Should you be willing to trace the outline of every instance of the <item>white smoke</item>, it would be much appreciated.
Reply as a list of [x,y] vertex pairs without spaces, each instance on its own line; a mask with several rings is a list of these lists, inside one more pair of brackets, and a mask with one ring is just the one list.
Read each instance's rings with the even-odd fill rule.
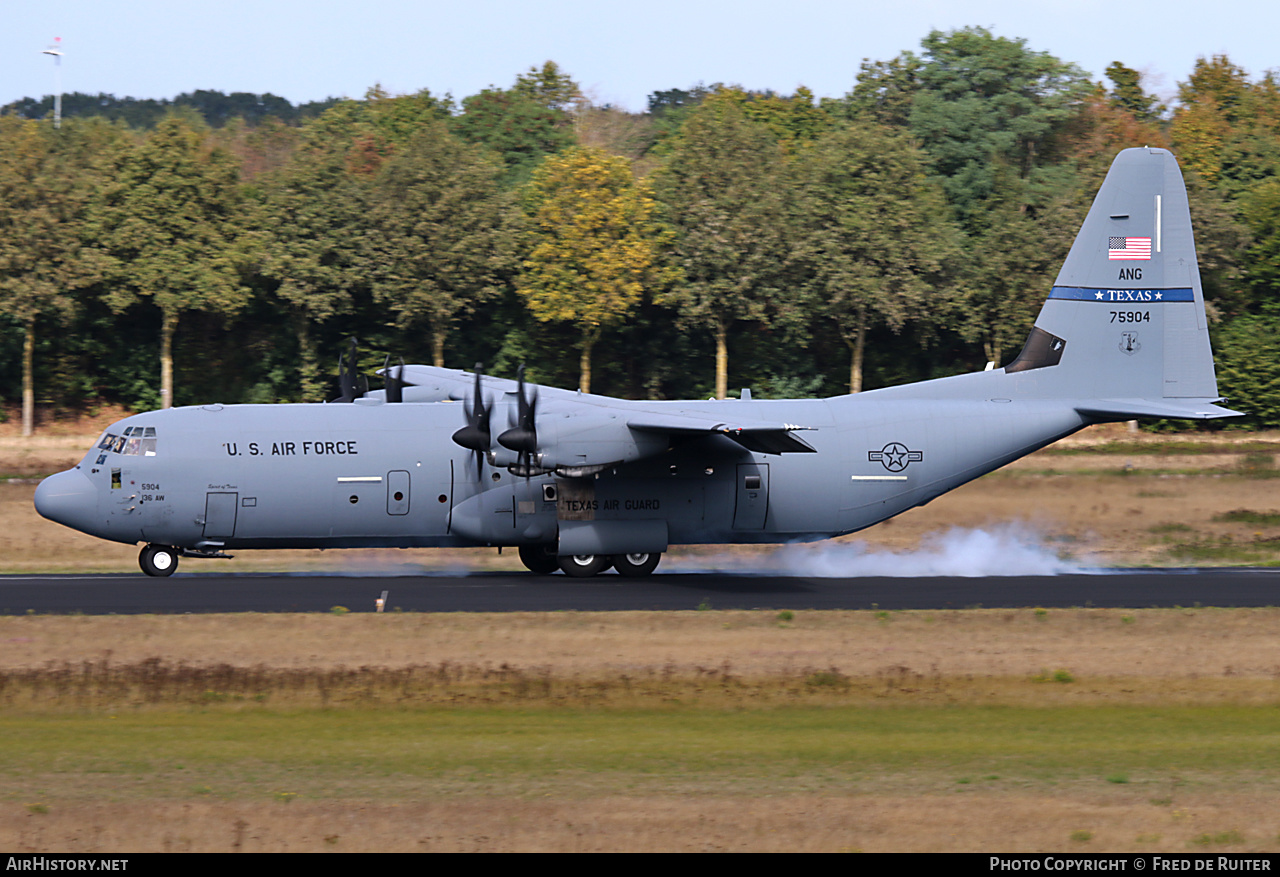
[[[1097,564],[1061,556],[1034,527],[1023,523],[1007,523],[984,528],[955,527],[924,537],[916,549],[899,551],[871,547],[860,541],[826,541],[788,544],[773,549],[751,546],[708,554],[678,552],[663,559],[657,573],[711,573],[825,578],[954,576],[958,577],[1023,576],[1079,574],[1098,572]],[[523,571],[518,565],[493,563],[491,559],[448,554],[400,560],[395,551],[362,550],[334,553],[325,570],[296,571],[295,575],[373,576],[386,577],[459,577],[486,571]]]
[[947,576],[974,577],[1079,574],[1094,571],[1077,560],[1062,557],[1044,543],[1043,537],[1022,524],[1004,524],[985,529],[955,527],[922,539],[918,549],[901,551],[871,548],[862,542],[829,542],[787,545],[768,553],[721,554],[703,559],[691,555],[662,565],[660,572],[715,572],[813,577],[914,577]]

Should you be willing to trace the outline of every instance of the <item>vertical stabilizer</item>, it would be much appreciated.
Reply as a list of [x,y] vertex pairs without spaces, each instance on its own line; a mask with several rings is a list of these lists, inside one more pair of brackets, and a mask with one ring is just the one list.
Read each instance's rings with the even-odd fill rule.
[[1215,417],[1234,414],[1213,404],[1218,394],[1185,185],[1174,155],[1161,148],[1138,148],[1123,150],[1116,158],[1080,230],[1023,351],[1005,370],[1029,396],[1082,399],[1080,410],[1100,419],[1123,419],[1136,416]]

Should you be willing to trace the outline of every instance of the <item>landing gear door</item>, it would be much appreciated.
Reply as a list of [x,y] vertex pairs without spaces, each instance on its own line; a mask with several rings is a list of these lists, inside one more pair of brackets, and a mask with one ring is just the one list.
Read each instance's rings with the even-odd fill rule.
[[733,525],[735,529],[755,530],[764,529],[768,503],[769,464],[737,464],[736,499]]
[[203,536],[208,540],[220,540],[234,537],[238,502],[238,492],[208,492],[207,496]]

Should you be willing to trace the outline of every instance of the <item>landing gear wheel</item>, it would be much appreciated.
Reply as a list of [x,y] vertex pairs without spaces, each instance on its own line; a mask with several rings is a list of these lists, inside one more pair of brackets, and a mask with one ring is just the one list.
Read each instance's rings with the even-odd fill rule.
[[605,555],[574,555],[558,557],[558,565],[565,574],[574,577],[591,577],[607,570],[612,563],[613,558]]
[[524,545],[517,548],[521,562],[532,572],[541,575],[549,575],[559,568],[559,558],[555,555],[553,546],[541,545]]
[[661,560],[661,553],[635,553],[633,554],[617,555],[612,558],[614,568],[620,575],[630,577],[642,577],[650,575]]
[[149,576],[164,577],[171,576],[178,566],[179,553],[171,547],[151,544],[143,548],[140,554],[139,563],[142,571]]

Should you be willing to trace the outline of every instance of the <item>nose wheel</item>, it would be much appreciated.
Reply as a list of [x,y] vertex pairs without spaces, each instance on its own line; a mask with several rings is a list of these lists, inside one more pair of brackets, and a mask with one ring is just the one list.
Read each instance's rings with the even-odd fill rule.
[[179,554],[173,547],[150,544],[143,548],[139,557],[139,564],[143,572],[149,576],[164,577],[171,576],[178,566]]

